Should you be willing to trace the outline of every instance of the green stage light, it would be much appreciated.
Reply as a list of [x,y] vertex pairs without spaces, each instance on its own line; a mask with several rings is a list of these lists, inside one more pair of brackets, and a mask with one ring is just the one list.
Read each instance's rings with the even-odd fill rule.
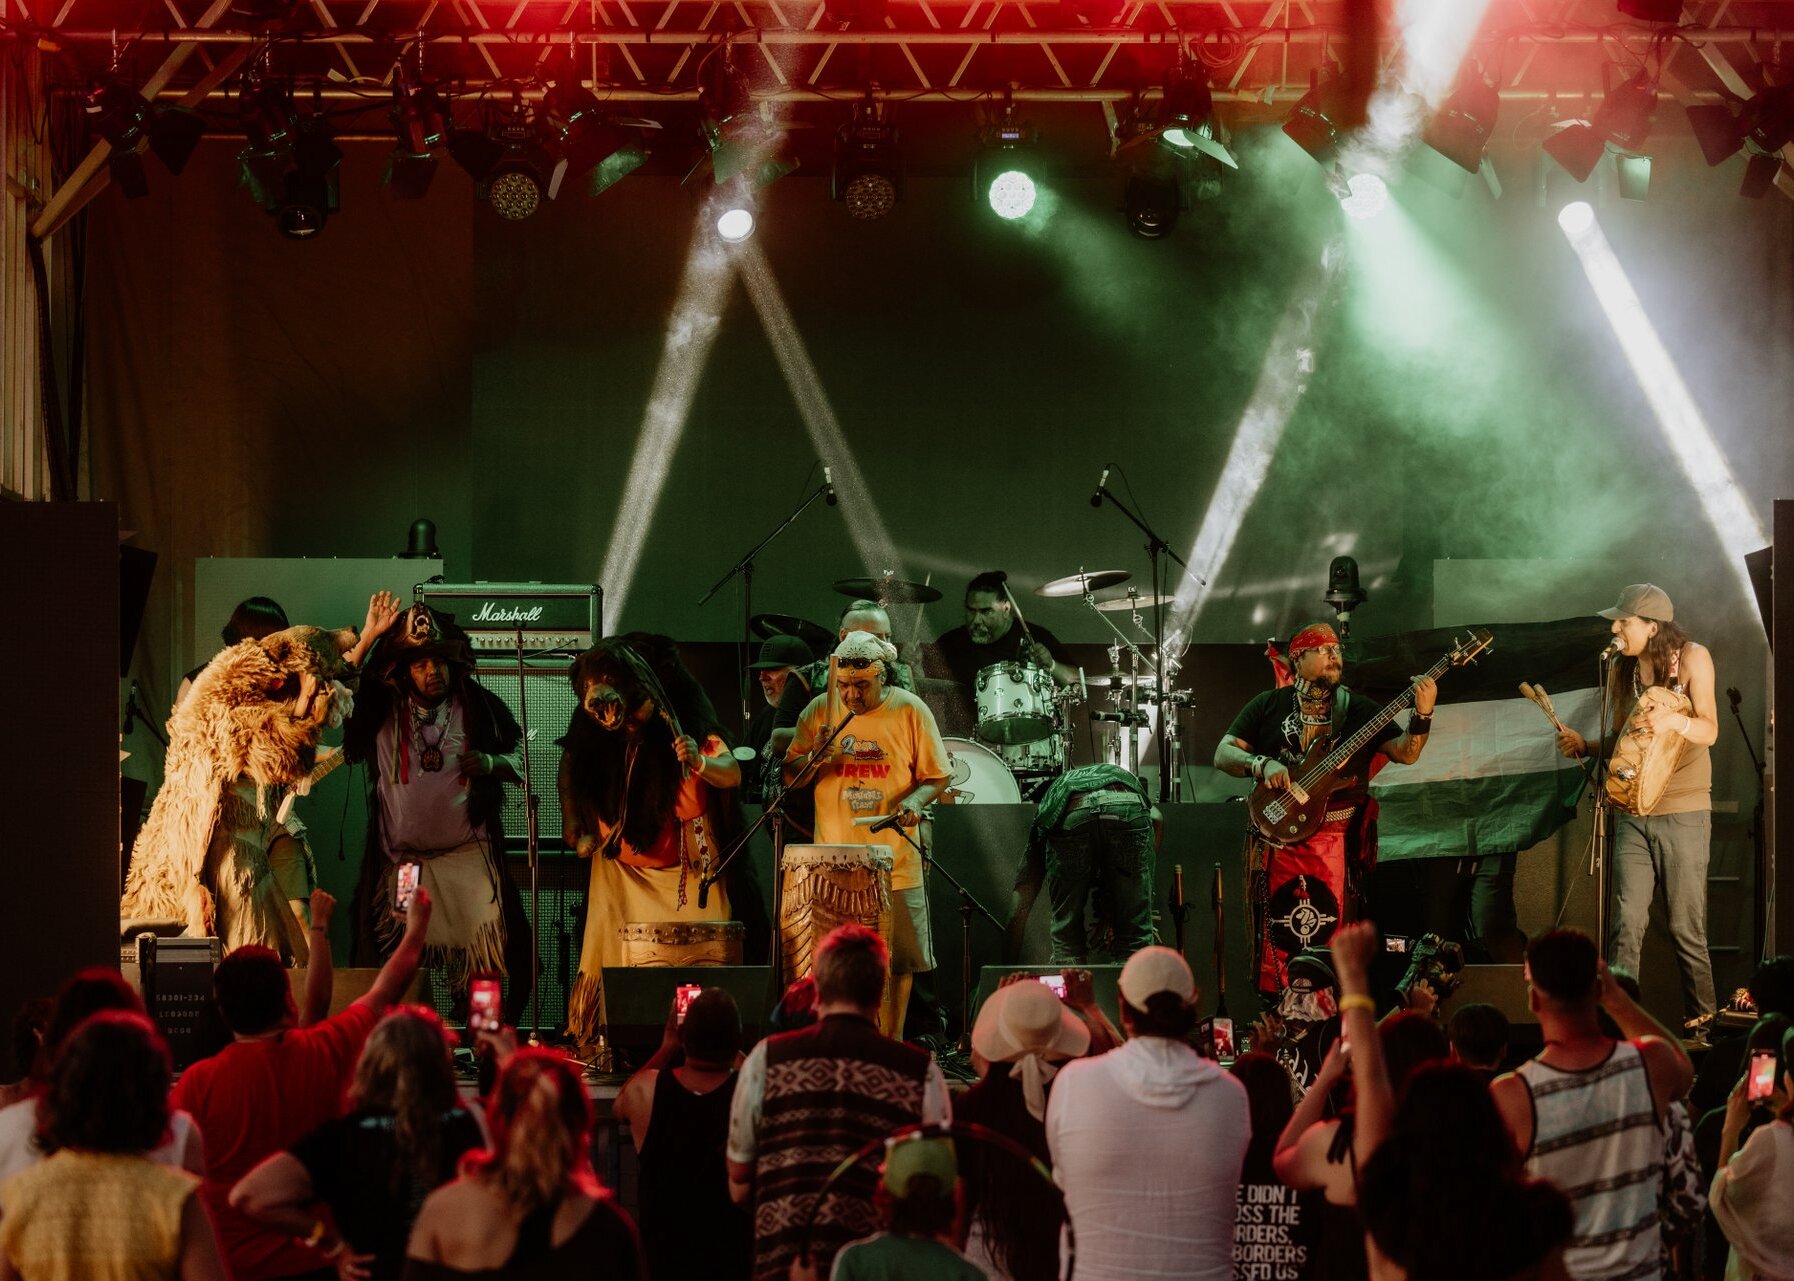
[[993,212],[1008,221],[1023,218],[1034,209],[1038,191],[1030,176],[1019,170],[1009,169],[998,173],[990,180],[986,195]]

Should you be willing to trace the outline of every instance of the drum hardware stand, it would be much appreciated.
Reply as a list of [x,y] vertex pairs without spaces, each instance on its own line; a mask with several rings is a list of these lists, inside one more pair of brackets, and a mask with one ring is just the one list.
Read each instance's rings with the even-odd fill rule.
[[1173,869],[1173,880],[1169,911],[1173,924],[1175,948],[1180,955],[1185,954],[1187,906],[1184,895],[1182,864],[1176,864]]
[[[529,1044],[540,1045],[539,1000],[540,978],[539,938],[540,904],[540,851],[538,825],[538,797],[534,790],[527,705],[527,671],[524,658],[523,625],[519,622],[514,625],[513,645],[518,681],[518,717],[521,736],[522,782],[525,798],[525,836],[527,863],[530,876],[530,998],[528,1010]],[[496,869],[499,876],[507,875],[501,858]]]
[[[1216,1017],[1225,1016],[1227,1012],[1226,1002],[1225,931],[1222,865],[1218,862],[1213,865],[1212,900],[1215,922],[1214,961],[1217,983],[1217,998]],[[1178,871],[1179,898],[1182,899],[1181,884],[1181,867]],[[1180,938],[1180,954],[1182,949]]]
[[[705,605],[737,574],[742,578],[742,632],[741,655],[737,670],[747,673],[752,651],[752,580],[755,561],[761,552],[801,515],[809,506],[829,492],[831,487],[825,482],[814,490],[769,533],[749,550],[720,578],[708,589],[698,602],[699,607]],[[754,684],[750,674],[743,682],[741,706],[744,726],[751,717],[750,705]],[[829,504],[834,505],[835,499],[830,495]]]
[[853,718],[851,714],[831,729],[815,746],[791,782],[778,787],[760,814],[716,864],[712,871],[699,881],[699,906],[703,908],[710,886],[720,882],[729,863],[749,845],[754,835],[770,820],[772,824],[774,882],[773,889],[774,920],[772,928],[770,963],[776,983],[782,984],[782,935],[776,918],[782,899],[785,804],[791,794],[810,784],[836,740]]
[[[1167,557],[1187,571],[1188,565],[1139,514],[1123,503],[1103,485],[1099,485],[1095,497],[1100,501],[1105,500],[1119,511],[1147,537],[1146,549],[1151,567],[1151,594],[1156,600],[1152,607],[1154,655],[1161,661],[1153,665],[1160,694],[1168,691],[1171,672],[1164,662],[1163,633],[1164,607],[1156,598],[1164,594],[1162,576],[1163,565],[1161,557]],[[1170,800],[1170,777],[1166,769],[1166,723],[1162,712],[1154,729],[1160,763],[1158,792],[1160,802]],[[1094,610],[1094,598],[1087,593],[1086,599]]]
[[1598,676],[1601,690],[1599,751],[1589,776],[1594,804],[1590,873],[1595,879],[1595,935],[1602,957],[1608,954],[1608,908],[1611,806],[1607,793],[1606,780],[1613,745],[1611,661],[1614,651],[1605,648],[1598,660]]

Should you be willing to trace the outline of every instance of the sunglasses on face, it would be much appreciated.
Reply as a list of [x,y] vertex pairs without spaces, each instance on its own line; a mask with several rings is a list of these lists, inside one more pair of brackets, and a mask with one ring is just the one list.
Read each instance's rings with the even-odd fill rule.
[[862,657],[845,657],[836,659],[837,665],[842,668],[858,671],[866,669],[880,662],[879,659]]

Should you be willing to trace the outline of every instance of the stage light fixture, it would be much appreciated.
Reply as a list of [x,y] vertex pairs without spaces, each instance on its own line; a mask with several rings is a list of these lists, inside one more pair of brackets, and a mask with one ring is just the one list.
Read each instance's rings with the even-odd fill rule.
[[983,147],[974,168],[974,184],[977,195],[986,201],[995,214],[1006,221],[1016,221],[1029,215],[1036,207],[1040,193],[1036,179],[1037,159],[1034,151],[1036,136],[1032,125],[1016,119],[1013,102],[1006,99],[1000,117],[983,131]]
[[1343,90],[1342,77],[1337,68],[1330,66],[1312,73],[1310,88],[1296,104],[1282,125],[1282,130],[1319,164],[1330,167],[1337,158],[1341,131],[1335,122],[1342,104]]
[[1564,206],[1556,217],[1561,227],[1569,236],[1576,236],[1587,230],[1594,222],[1594,212],[1591,205],[1584,201],[1576,201]]
[[288,94],[272,81],[260,80],[247,83],[240,94],[238,106],[240,123],[250,150],[260,153],[279,152],[291,145],[291,137],[298,124],[298,114]]
[[1214,110],[1211,87],[1200,69],[1182,69],[1167,80],[1152,132],[1164,147],[1179,155],[1201,154],[1235,170],[1240,167],[1226,145],[1227,135]]
[[717,233],[722,240],[731,243],[739,243],[746,240],[753,235],[756,225],[756,220],[752,211],[744,204],[731,204],[719,214],[716,223]]
[[[544,98],[538,128],[544,144],[555,160],[547,190],[548,199],[557,199],[566,180],[597,173],[590,194],[602,190],[640,166],[647,159],[647,148],[626,133],[624,123],[606,114],[598,98],[577,79],[556,80]],[[630,122],[643,127],[659,127],[652,121]]]
[[1618,0],[1618,11],[1623,15],[1644,21],[1659,22],[1680,22],[1683,15],[1683,0]]
[[294,134],[292,166],[283,178],[281,194],[273,210],[278,230],[289,238],[308,239],[321,232],[330,215],[340,209],[339,171],[342,155],[327,121],[321,115],[303,119]]
[[831,198],[846,205],[848,213],[858,220],[877,220],[888,215],[902,195],[902,172],[897,129],[889,122],[884,105],[870,88],[854,107],[852,118],[837,131],[831,186]]
[[1174,229],[1183,205],[1182,187],[1168,167],[1156,170],[1137,170],[1129,175],[1124,186],[1124,216],[1129,233],[1143,239],[1156,240],[1168,237]]
[[1422,136],[1426,145],[1470,173],[1479,173],[1486,147],[1495,126],[1499,110],[1499,93],[1475,63],[1469,63],[1463,80],[1427,125]]
[[1544,143],[1544,149],[1579,182],[1585,182],[1609,144],[1621,152],[1640,154],[1649,132],[1658,97],[1656,80],[1647,72],[1642,71],[1608,92],[1588,123],[1574,122],[1562,128]]
[[421,199],[427,194],[436,172],[435,151],[444,145],[450,132],[450,113],[439,93],[432,85],[416,83],[401,69],[395,89],[390,115],[395,135],[395,146],[390,155],[384,180],[396,196],[406,199]]
[[475,180],[477,193],[499,216],[512,221],[525,220],[536,212],[547,189],[553,162],[538,138],[520,93],[498,119],[489,123],[487,130],[454,130],[447,141],[450,154]]
[[1360,173],[1349,176],[1345,183],[1345,191],[1340,197],[1341,208],[1351,219],[1363,221],[1376,217],[1385,210],[1389,202],[1389,197],[1386,183],[1379,175],[1368,173]]
[[1648,198],[1652,166],[1651,156],[1620,153],[1615,155],[1618,194],[1624,199],[1642,201]]
[[149,149],[170,173],[179,176],[203,136],[204,126],[199,116],[182,108],[154,105],[145,100],[139,90],[118,78],[109,78],[94,87],[84,104],[95,132],[111,146],[108,162],[111,178],[130,199],[147,195],[148,185],[141,157]]
[[1686,107],[1689,122],[1709,166],[1717,166],[1742,149],[1749,153],[1740,195],[1757,199],[1767,193],[1782,165],[1778,153],[1794,139],[1794,84],[1768,88],[1734,108],[1723,105]]

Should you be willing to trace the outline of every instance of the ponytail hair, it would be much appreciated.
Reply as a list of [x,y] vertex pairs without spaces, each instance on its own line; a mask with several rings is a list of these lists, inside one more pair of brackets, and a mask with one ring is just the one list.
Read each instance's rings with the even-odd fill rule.
[[501,1069],[489,1102],[489,1120],[493,1141],[491,1149],[469,1154],[463,1163],[463,1174],[483,1179],[524,1215],[557,1202],[571,1187],[597,1192],[597,1181],[589,1162],[589,1139],[594,1113],[577,1069],[558,1051],[527,1047],[514,1054]]

